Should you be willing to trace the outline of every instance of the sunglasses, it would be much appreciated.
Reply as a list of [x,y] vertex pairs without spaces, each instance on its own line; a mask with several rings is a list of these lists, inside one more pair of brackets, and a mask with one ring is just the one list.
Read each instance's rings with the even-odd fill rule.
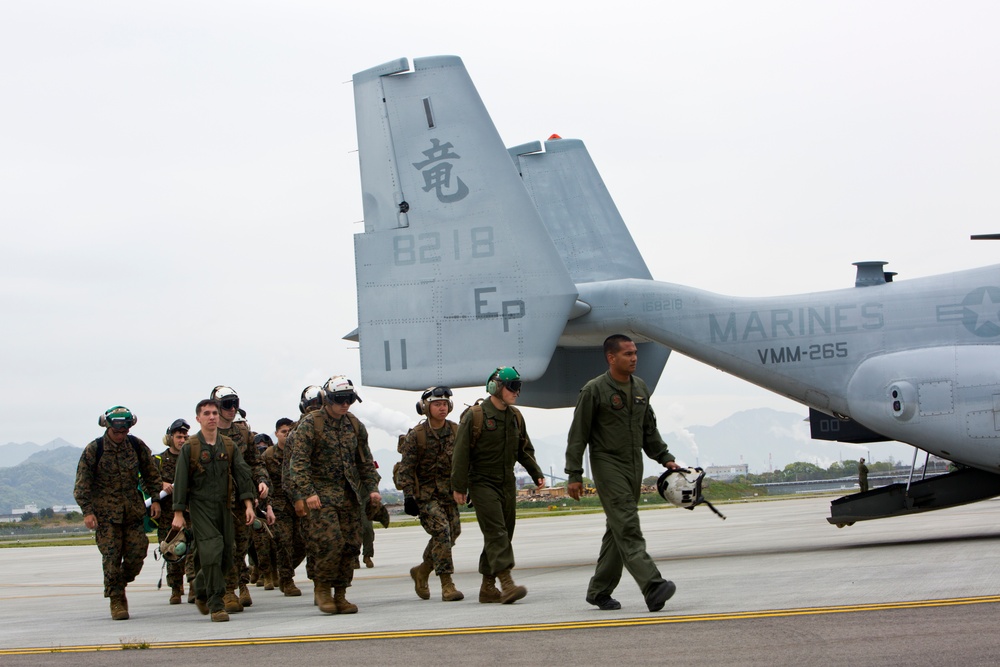
[[521,389],[522,383],[519,379],[514,381],[509,381],[503,383],[506,388],[513,393],[519,393]]
[[356,396],[352,393],[353,394],[335,395],[331,397],[334,403],[341,405],[347,404],[348,405],[352,404],[356,400]]
[[234,410],[239,408],[239,399],[238,398],[234,399],[224,399],[220,401],[220,407],[225,410]]
[[128,430],[132,425],[132,421],[129,419],[108,419],[107,422],[110,428],[114,430]]

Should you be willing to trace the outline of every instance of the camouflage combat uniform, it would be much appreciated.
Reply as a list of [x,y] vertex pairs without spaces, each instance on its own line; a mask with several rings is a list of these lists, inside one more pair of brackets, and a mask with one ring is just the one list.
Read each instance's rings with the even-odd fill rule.
[[[161,477],[161,482],[174,483],[178,455],[174,455],[168,446],[166,450],[154,457]],[[157,536],[158,542],[163,542],[170,531],[173,514],[173,497],[171,493],[160,500],[161,514],[158,521]],[[185,570],[188,558],[177,561],[167,562],[166,567],[168,585],[173,589],[182,587]],[[193,579],[193,573],[189,578],[189,584]],[[189,544],[187,548],[192,549],[194,544]]]
[[312,561],[311,577],[317,585],[342,589],[350,586],[353,579],[354,567],[362,546],[362,540],[359,511],[368,489],[377,489],[379,478],[372,461],[366,428],[349,413],[343,417],[335,418],[322,409],[306,414],[289,437],[289,485],[285,490],[296,502],[317,494],[322,505],[319,510],[310,509],[303,523],[308,553]]
[[[223,596],[227,590],[225,571],[231,569],[233,561],[234,524],[243,522],[234,521],[230,499],[230,477],[233,481],[232,491],[242,505],[245,499],[252,499],[257,495],[251,484],[250,473],[238,446],[233,445],[232,459],[227,458],[226,437],[218,435],[215,446],[207,445],[200,431],[184,444],[178,459],[174,485],[173,509],[189,512],[196,545],[195,555],[197,574],[193,586],[198,598],[207,601],[210,611],[215,612],[224,608]],[[201,454],[193,469],[190,460],[192,442],[200,440]]]
[[[438,575],[455,573],[451,550],[460,535],[461,527],[458,508],[452,494],[451,478],[452,462],[457,424],[447,420],[442,428],[436,431],[424,420],[408,432],[401,448],[402,458],[397,473],[402,492],[418,501],[420,526],[431,536],[423,553],[423,561],[433,563],[434,570]],[[420,446],[417,434],[418,429],[423,431],[424,447]]]
[[[306,547],[306,536],[305,521],[306,517],[305,498],[297,494],[291,480],[290,465],[292,447],[296,430],[306,415],[321,410],[323,407],[313,407],[302,414],[292,427],[287,437],[281,468],[282,481],[281,486],[286,498],[292,506],[296,519],[297,532],[302,542],[302,548],[305,554],[306,570],[306,576],[311,582],[315,579],[313,571],[313,559]],[[295,548],[293,543],[293,563],[294,559]]]
[[452,486],[455,492],[468,493],[473,501],[478,523],[484,538],[484,546],[479,563],[479,572],[485,576],[496,576],[515,567],[514,554],[511,543],[516,522],[516,482],[514,467],[517,462],[525,468],[532,479],[537,480],[544,476],[534,457],[534,449],[526,433],[521,432],[522,418],[516,417],[517,409],[513,406],[499,411],[488,398],[481,403],[483,414],[482,432],[477,442],[472,443],[473,410],[468,410],[462,418],[453,451]]
[[279,581],[275,583],[281,586],[293,580],[295,569],[302,563],[306,551],[302,533],[302,522],[295,512],[293,503],[285,492],[283,485],[283,469],[289,459],[288,452],[289,444],[287,440],[284,448],[274,445],[269,446],[261,458],[267,470],[272,484],[270,492],[271,504],[276,520],[272,528],[277,554],[277,568]]
[[[143,441],[130,435],[120,444],[116,444],[106,434],[85,447],[79,460],[74,489],[74,496],[84,516],[93,514],[97,519],[96,542],[101,554],[104,577],[104,598],[123,595],[127,584],[133,581],[141,570],[150,544],[142,526],[146,510],[143,497],[138,487],[140,473],[143,490],[152,498],[157,498],[162,485],[152,454]],[[98,443],[102,443],[103,452],[97,461]]]
[[[251,472],[251,479],[254,492],[253,499],[258,499],[257,489],[261,481],[270,484],[266,470],[259,458],[257,447],[252,443],[256,434],[250,430],[246,422],[234,422],[226,429],[219,428],[219,434],[229,438],[235,443]],[[248,586],[250,579],[250,574],[246,559],[254,529],[241,521],[234,523],[234,533],[235,545],[233,551],[233,566],[226,576],[226,584],[228,592],[234,592],[241,586]],[[243,516],[244,508],[240,498],[231,498],[233,511],[239,516]],[[267,500],[259,502],[260,508],[266,508]]]

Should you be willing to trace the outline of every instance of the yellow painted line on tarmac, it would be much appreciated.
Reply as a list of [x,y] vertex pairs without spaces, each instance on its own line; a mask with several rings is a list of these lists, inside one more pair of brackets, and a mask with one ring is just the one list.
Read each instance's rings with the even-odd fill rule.
[[243,646],[366,640],[374,640],[549,631],[651,626],[668,624],[789,617],[873,611],[898,610],[995,603],[1000,603],[1000,595],[834,606],[735,612],[693,615],[636,617],[602,620],[454,628],[447,628],[308,635],[146,643],[137,638],[117,644],[110,644],[0,649],[0,655],[22,655],[108,651],[135,649],[170,649]]

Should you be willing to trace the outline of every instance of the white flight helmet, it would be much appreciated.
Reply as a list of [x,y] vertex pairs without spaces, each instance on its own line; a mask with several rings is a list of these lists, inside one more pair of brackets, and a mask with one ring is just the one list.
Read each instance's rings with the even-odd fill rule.
[[322,404],[322,400],[323,392],[322,388],[316,385],[310,385],[303,389],[300,398],[299,408],[301,413],[305,413],[313,408],[318,407]]
[[705,476],[703,469],[697,468],[679,468],[674,470],[668,469],[657,479],[657,490],[662,497],[673,505],[691,510],[698,504],[705,504],[724,520],[725,518],[702,494],[702,482]]

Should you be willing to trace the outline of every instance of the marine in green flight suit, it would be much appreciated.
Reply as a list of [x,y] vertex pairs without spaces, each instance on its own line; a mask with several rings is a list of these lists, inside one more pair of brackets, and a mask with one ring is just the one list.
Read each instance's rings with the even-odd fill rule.
[[[525,429],[523,416],[514,406],[521,388],[520,376],[513,367],[501,367],[494,371],[487,383],[488,399],[470,409],[462,416],[454,446],[451,483],[456,504],[463,505],[472,497],[478,522],[484,538],[484,547],[480,557],[479,571],[483,576],[479,602],[511,603],[526,596],[526,588],[514,584],[510,573],[515,564],[511,541],[515,527],[516,494],[515,463],[520,463],[541,489],[545,486],[544,476],[534,457],[534,449]],[[501,590],[497,591],[495,584],[496,577],[501,581]]]
[[586,600],[604,610],[620,609],[620,603],[611,597],[620,580],[623,568],[628,570],[640,588],[650,611],[659,611],[675,591],[675,584],[663,579],[646,549],[638,514],[638,504],[644,465],[643,454],[671,469],[679,468],[657,430],[655,415],[649,403],[650,393],[645,383],[634,375],[637,357],[636,345],[627,336],[616,334],[605,339],[604,350],[609,366],[608,372],[588,382],[581,390],[568,437],[566,468],[569,496],[578,500],[582,493],[583,456],[588,443],[595,485],[606,515],[606,525],[595,573],[589,584]]
[[[211,612],[213,621],[228,621],[229,617],[224,607],[223,597],[226,592],[225,569],[231,568],[234,543],[234,517],[230,509],[230,475],[234,483],[236,496],[244,505],[244,524],[251,525],[255,516],[252,501],[255,495],[251,480],[251,472],[238,447],[218,431],[219,403],[213,399],[204,399],[196,406],[196,418],[202,429],[185,443],[178,458],[174,481],[172,526],[178,530],[185,527],[184,510],[189,512],[196,546],[197,574],[193,586],[199,611],[204,614]],[[197,441],[199,451],[196,462],[192,463],[192,446]]]

